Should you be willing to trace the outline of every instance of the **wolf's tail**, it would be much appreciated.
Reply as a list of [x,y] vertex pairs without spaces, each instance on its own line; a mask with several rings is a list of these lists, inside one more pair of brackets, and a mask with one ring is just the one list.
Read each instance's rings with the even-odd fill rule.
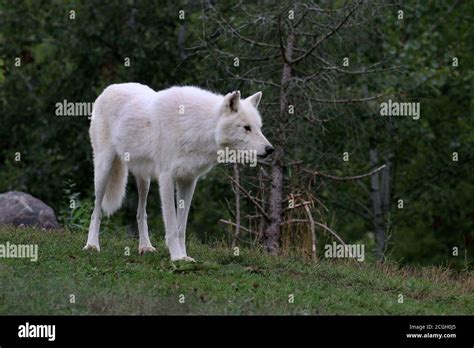
[[108,216],[112,215],[115,211],[119,209],[122,203],[125,193],[126,185],[127,181],[128,171],[124,164],[119,157],[115,157],[112,163],[109,174],[106,186],[105,194],[102,203],[102,208]]

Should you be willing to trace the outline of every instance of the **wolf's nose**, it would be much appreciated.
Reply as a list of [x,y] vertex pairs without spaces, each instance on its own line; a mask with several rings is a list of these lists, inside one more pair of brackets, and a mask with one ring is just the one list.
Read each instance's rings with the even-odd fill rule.
[[265,147],[266,155],[269,155],[273,153],[275,149],[273,148],[275,147],[269,146],[268,145]]

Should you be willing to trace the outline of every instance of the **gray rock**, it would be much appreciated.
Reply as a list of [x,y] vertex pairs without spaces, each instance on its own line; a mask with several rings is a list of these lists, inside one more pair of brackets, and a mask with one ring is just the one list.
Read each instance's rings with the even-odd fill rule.
[[26,193],[22,192],[11,191],[0,195],[0,224],[10,224],[18,226],[35,226],[47,229],[59,229],[60,227],[55,215],[54,210],[40,200]]

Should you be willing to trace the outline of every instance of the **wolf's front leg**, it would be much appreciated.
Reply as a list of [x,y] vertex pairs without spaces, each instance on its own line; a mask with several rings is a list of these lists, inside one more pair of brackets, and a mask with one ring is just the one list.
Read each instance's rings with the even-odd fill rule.
[[183,250],[186,260],[190,261],[194,261],[194,259],[187,256],[186,247],[185,245],[187,221],[190,207],[196,184],[197,179],[193,179],[189,180],[176,180],[177,202],[177,214],[178,232],[181,249]]
[[177,225],[175,204],[174,183],[174,178],[169,174],[161,174],[159,177],[159,188],[164,222],[166,233],[166,244],[170,252],[171,260],[173,261],[183,259],[187,256],[182,249],[180,244]]

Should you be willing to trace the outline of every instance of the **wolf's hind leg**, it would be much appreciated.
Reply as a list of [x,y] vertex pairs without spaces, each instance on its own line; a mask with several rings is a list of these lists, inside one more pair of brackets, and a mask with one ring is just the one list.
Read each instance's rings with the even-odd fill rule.
[[139,233],[139,254],[157,251],[152,245],[150,241],[149,236],[147,221],[146,206],[150,183],[150,178],[143,179],[142,177],[136,176],[136,179],[139,199],[137,213],[137,222]]
[[93,212],[91,218],[87,242],[84,249],[90,249],[100,251],[99,240],[99,231],[102,213],[101,207],[103,198],[104,198],[107,182],[114,158],[113,153],[104,153],[94,157],[94,175],[95,197],[95,203]]

